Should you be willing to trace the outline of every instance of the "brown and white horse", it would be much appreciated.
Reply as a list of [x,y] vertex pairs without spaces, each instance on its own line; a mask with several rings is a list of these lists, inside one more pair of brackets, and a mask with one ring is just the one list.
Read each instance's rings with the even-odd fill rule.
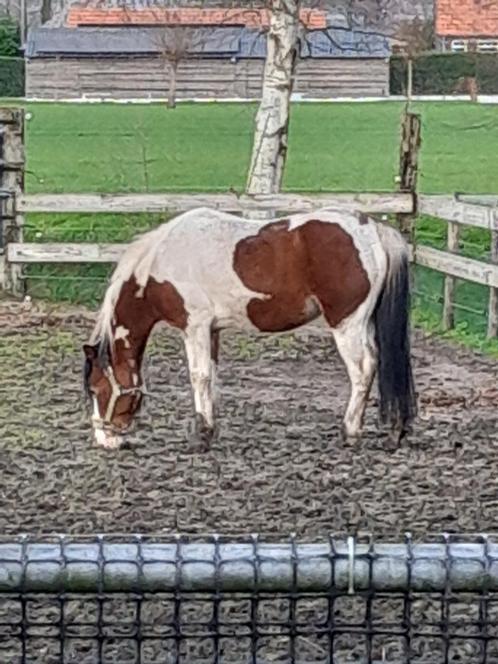
[[107,290],[90,344],[84,346],[86,386],[93,400],[93,426],[97,444],[118,448],[145,393],[141,370],[146,343],[154,326],[161,321],[180,331],[184,339],[194,397],[197,431],[208,439],[214,430],[214,389],[220,331],[226,328],[275,333],[296,329],[322,316],[331,331],[351,381],[351,394],[344,420],[344,435],[353,438],[360,435],[366,403],[376,369],[378,373],[380,416],[400,438],[416,412],[410,357],[409,330],[409,283],[407,246],[397,231],[362,214],[328,209],[265,222],[244,219],[207,208],[199,208],[181,215],[134,241],[121,257]]

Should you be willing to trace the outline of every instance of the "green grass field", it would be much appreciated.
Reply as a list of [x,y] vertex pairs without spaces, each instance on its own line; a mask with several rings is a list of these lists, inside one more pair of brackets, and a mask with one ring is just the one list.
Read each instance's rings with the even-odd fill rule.
[[[161,105],[80,105],[32,104],[27,106],[33,118],[27,123],[28,168],[27,188],[31,191],[73,192],[158,191],[224,191],[230,188],[243,190],[250,157],[255,104],[181,104],[174,112]],[[359,191],[393,190],[397,167],[400,121],[403,104],[387,103],[294,104],[292,108],[289,153],[284,189],[296,191]],[[468,192],[493,193],[498,190],[498,107],[456,103],[423,103],[416,107],[423,115],[423,146],[421,158],[421,191],[428,193]]]
[[[250,157],[256,104],[181,104],[174,112],[161,105],[100,105],[26,104],[31,117],[27,123],[27,189],[31,192],[72,192],[243,191]],[[394,191],[398,164],[399,135],[402,103],[380,103],[294,104],[292,108],[288,159],[284,187],[287,191]],[[420,191],[427,193],[498,193],[498,107],[456,102],[452,103],[422,103],[415,106],[423,121],[423,144],[421,154]],[[26,238],[41,241],[128,241],[135,234],[157,224],[162,219],[148,215],[117,216],[113,215],[30,215]],[[38,266],[30,269],[30,288],[34,295],[75,301],[95,305],[102,293],[109,266]],[[458,284],[457,301],[466,308],[457,310],[457,330],[451,335],[498,354],[498,344],[483,342],[487,289],[463,282]],[[416,270],[415,320],[437,331],[441,313],[442,276],[429,270]],[[422,218],[417,221],[417,241],[444,247],[446,224]],[[463,254],[485,258],[489,252],[489,234],[466,228],[463,234]]]

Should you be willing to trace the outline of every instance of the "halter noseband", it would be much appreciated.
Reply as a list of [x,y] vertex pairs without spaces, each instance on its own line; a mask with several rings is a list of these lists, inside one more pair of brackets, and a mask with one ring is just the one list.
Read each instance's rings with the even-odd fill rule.
[[111,424],[114,412],[118,399],[122,396],[138,394],[143,397],[147,394],[145,386],[141,385],[134,387],[124,388],[116,379],[114,373],[111,367],[108,367],[104,372],[110,383],[112,392],[108,403],[104,419],[98,418],[104,424]]

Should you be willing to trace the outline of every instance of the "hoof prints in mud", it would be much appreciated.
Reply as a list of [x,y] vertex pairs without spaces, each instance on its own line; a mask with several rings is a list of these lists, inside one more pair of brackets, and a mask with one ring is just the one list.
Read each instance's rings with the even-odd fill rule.
[[149,351],[146,372],[151,393],[128,449],[115,451],[92,448],[89,417],[81,386],[81,345],[90,333],[90,321],[73,317],[20,325],[16,319],[0,329],[0,418],[2,491],[0,495],[0,527],[5,533],[51,531],[70,533],[116,531],[258,532],[311,534],[358,529],[380,533],[493,530],[498,519],[498,500],[495,489],[498,466],[498,379],[493,362],[417,337],[413,346],[420,415],[409,438],[393,451],[376,425],[375,392],[367,412],[365,434],[360,442],[348,446],[341,441],[340,427],[350,387],[330,337],[318,330],[309,335],[260,338],[224,333],[219,374],[219,435],[207,452],[199,453],[191,443],[192,402],[181,341],[173,333],[158,332]]

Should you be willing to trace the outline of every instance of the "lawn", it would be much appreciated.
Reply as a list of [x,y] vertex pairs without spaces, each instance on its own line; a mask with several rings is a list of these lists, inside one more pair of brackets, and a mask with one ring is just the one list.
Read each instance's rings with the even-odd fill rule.
[[[28,166],[26,185],[29,192],[225,191],[231,189],[243,192],[251,149],[256,104],[181,104],[174,112],[161,105],[65,104],[26,104],[30,116],[26,131]],[[404,107],[400,102],[371,103],[294,104],[292,108],[288,159],[284,188],[291,191],[394,191],[398,162],[400,119]],[[420,191],[427,193],[496,193],[498,189],[498,107],[456,102],[452,103],[421,103],[414,106],[423,118],[423,144],[421,154]],[[162,220],[148,214],[124,216],[30,215],[27,228],[27,238],[48,241],[125,241]],[[101,294],[109,266],[39,266],[30,269],[30,287],[34,294],[95,304]],[[479,344],[486,327],[485,315],[488,294],[485,288],[462,282],[458,284],[458,302],[466,308],[457,310],[458,335]],[[442,276],[427,270],[417,270],[415,315],[418,321],[436,329],[441,311]],[[418,241],[442,247],[445,241],[445,224],[419,218],[417,230]],[[463,233],[463,252],[472,256],[486,256],[490,250],[488,234],[470,229]]]
[[[27,104],[32,116],[27,125],[28,167],[27,187],[30,191],[71,192],[162,191],[224,191],[230,188],[243,190],[250,157],[255,104],[181,104],[174,112],[161,105],[129,105],[99,104],[87,105]],[[397,169],[401,103],[293,104],[291,117],[289,155],[284,188],[297,191],[361,191],[392,190]],[[421,155],[421,191],[428,193],[446,193],[456,191],[495,193],[498,189],[498,107],[453,102],[420,104],[417,108],[423,115],[423,147]]]

